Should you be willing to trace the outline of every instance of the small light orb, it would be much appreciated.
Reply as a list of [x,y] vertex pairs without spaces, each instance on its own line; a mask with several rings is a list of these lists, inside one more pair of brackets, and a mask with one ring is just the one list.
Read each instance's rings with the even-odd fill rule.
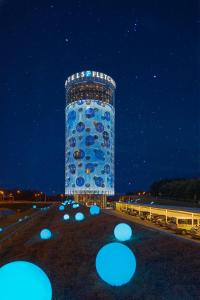
[[38,207],[35,205],[33,205],[32,208],[35,209]]
[[70,218],[71,217],[67,214],[66,213],[63,217],[64,220],[69,220]]
[[18,218],[18,222],[22,222],[23,220],[21,217],[19,220]]
[[[25,261],[15,261],[5,265],[0,268],[0,299],[3,300],[47,300],[52,300],[52,290],[51,283],[48,277],[44,271],[36,265]],[[11,282],[11,277],[12,279],[12,285]]]
[[90,208],[90,214],[93,215],[98,215],[100,212],[100,207],[96,205],[92,205]]
[[129,282],[133,276],[135,272],[136,268],[136,259],[132,251],[126,246],[120,243],[109,243],[102,247],[99,251],[96,257],[96,269],[98,274],[102,280],[113,286],[120,286],[125,284]]
[[83,218],[85,218],[83,213],[79,212],[75,214],[75,220],[77,221],[81,221],[85,219]]
[[4,229],[0,227],[0,232],[4,231],[2,230]]
[[66,208],[62,205],[59,206],[59,211],[62,211]]
[[46,228],[42,230],[41,229],[40,235],[41,239],[46,240],[50,239],[52,236],[52,234],[50,230]]
[[132,231],[131,227],[128,224],[124,223],[119,223],[121,224],[116,225],[114,229],[114,234],[116,239],[122,242],[129,240],[130,240],[130,239],[132,235]]

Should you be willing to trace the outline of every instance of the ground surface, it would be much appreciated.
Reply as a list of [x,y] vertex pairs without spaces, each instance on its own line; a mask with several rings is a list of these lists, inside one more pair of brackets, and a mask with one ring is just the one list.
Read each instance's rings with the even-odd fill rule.
[[[13,237],[0,244],[0,264],[2,265],[14,260],[27,260],[36,263],[46,271],[52,283],[53,291],[53,300],[65,300],[69,299],[78,300],[102,299],[106,300],[123,299],[167,299],[171,300],[200,299],[200,245],[187,242],[189,241],[180,240],[167,236],[161,232],[156,232],[137,224],[130,223],[134,228],[134,235],[132,240],[126,243],[134,252],[137,259],[137,268],[135,276],[127,285],[120,287],[112,287],[103,282],[98,276],[95,269],[95,258],[98,251],[104,244],[114,241],[113,233],[113,229],[116,224],[124,220],[104,213],[95,217],[89,217],[86,207],[81,209],[87,216],[83,222],[67,221],[62,220],[63,213],[59,212],[57,208],[53,208],[47,212],[43,212],[33,219],[27,222]],[[41,241],[38,236],[40,230],[45,227],[49,227],[54,233],[54,239],[47,241]],[[68,210],[70,215],[74,215],[75,210]]]

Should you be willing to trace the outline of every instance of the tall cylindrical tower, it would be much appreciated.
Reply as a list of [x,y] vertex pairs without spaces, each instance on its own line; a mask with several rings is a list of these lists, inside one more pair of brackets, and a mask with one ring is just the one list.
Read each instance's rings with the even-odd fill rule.
[[116,85],[112,78],[103,73],[94,71],[84,71],[79,73],[74,74],[67,79],[65,83],[66,93],[66,137],[65,160],[65,194],[78,195],[85,194],[114,195],[114,134],[115,112],[114,106],[115,90]]

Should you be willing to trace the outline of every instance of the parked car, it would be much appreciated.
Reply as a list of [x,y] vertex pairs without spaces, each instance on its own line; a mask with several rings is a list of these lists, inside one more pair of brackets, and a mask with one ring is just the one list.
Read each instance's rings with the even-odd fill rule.
[[192,236],[192,238],[196,239],[200,239],[200,227],[196,228],[192,228],[190,231],[190,235]]

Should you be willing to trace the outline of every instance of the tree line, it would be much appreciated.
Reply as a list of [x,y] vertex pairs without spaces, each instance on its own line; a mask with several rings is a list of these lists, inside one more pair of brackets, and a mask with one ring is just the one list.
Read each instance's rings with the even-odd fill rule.
[[152,184],[150,188],[150,192],[152,196],[172,198],[178,200],[189,201],[196,202],[200,201],[200,178],[187,179],[183,178],[178,178],[176,179],[164,179],[157,181]]

